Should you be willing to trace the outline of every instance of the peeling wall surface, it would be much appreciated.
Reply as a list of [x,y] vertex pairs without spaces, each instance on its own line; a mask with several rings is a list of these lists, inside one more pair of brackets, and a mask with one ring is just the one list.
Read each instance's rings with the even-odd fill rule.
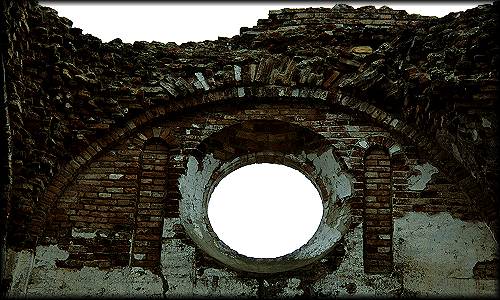
[[36,249],[35,262],[28,285],[27,295],[31,297],[40,297],[49,295],[58,297],[65,296],[93,296],[91,297],[100,296],[109,297],[113,296],[158,298],[163,297],[163,287],[161,278],[157,275],[153,274],[149,270],[145,270],[139,267],[113,269],[106,271],[100,270],[95,267],[84,267],[79,270],[66,270],[62,268],[57,268],[56,261],[68,258],[68,253],[57,248],[57,246],[41,246]]
[[[395,219],[395,272],[390,274],[366,274],[363,269],[363,246],[361,224],[356,227],[346,235],[342,244],[346,254],[336,271],[326,274],[311,285],[312,295],[319,297],[375,296],[384,298],[388,296],[487,296],[495,296],[498,288],[496,279],[482,279],[474,278],[473,271],[475,264],[481,261],[490,260],[496,256],[496,243],[487,227],[482,223],[461,221],[453,218],[447,213],[432,215],[417,213],[410,213],[403,218]],[[264,290],[273,288],[265,279],[242,276],[236,271],[224,267],[200,268],[195,264],[195,248],[182,242],[182,239],[164,239],[162,250],[162,268],[160,276],[138,267],[132,268],[119,268],[105,271],[90,267],[85,267],[80,270],[72,270],[56,267],[56,261],[67,259],[68,253],[54,246],[38,247],[35,256],[30,279],[27,283],[27,296],[41,296],[49,294],[55,296],[69,295],[74,296],[113,296],[158,298],[163,297],[219,297],[255,297]],[[289,297],[305,295],[300,283],[301,279],[292,277],[273,284],[280,287],[276,297]],[[27,268],[24,254],[19,253],[17,268]],[[167,229],[164,233],[164,238],[171,237],[173,232]],[[12,290],[13,295],[19,295],[21,287],[17,291]],[[179,220],[170,220],[171,224],[179,224]],[[18,283],[27,282],[22,278],[17,278]]]
[[[294,145],[301,129],[288,123],[265,120],[256,121],[247,107],[242,113],[250,120],[242,126],[236,121],[222,125],[203,125],[208,120],[216,120],[219,115],[213,112],[179,117],[179,121],[166,122],[148,133],[147,129],[129,137],[99,157],[82,172],[61,197],[53,225],[47,232],[43,245],[38,245],[34,251],[11,251],[12,284],[8,295],[35,297],[50,295],[66,296],[181,297],[284,297],[303,296],[325,298],[360,296],[494,296],[497,291],[496,277],[489,275],[477,276],[477,265],[485,264],[491,269],[497,258],[496,242],[488,226],[482,221],[465,218],[469,206],[463,192],[445,178],[440,170],[429,162],[418,160],[405,142],[391,142],[385,147],[389,156],[407,155],[402,161],[404,168],[395,164],[369,167],[377,172],[360,173],[355,170],[363,166],[365,151],[383,143],[388,135],[380,127],[379,140],[370,139],[376,127],[364,132],[359,126],[345,138],[351,142],[343,148],[330,146],[337,139],[331,130],[316,130],[321,123],[306,119],[303,123],[318,132],[305,139],[316,140],[313,147],[302,145],[289,153],[282,152],[282,141],[272,145],[267,139],[260,145],[250,145],[264,133],[256,132],[238,143],[242,150],[226,153],[228,146],[217,142],[222,137],[247,134],[259,126],[271,131],[286,127],[291,138],[286,144]],[[274,259],[252,259],[237,253],[218,239],[208,223],[207,206],[210,194],[217,182],[233,170],[247,164],[271,161],[287,165],[302,171],[318,189],[323,201],[324,212],[320,226],[309,242],[290,254]],[[385,176],[384,170],[392,170],[392,212],[393,232],[379,232],[381,240],[391,240],[391,247],[381,247],[383,259],[389,250],[394,258],[392,272],[366,272],[365,258],[368,245],[363,235],[364,224],[385,226],[386,218],[371,217],[358,208],[372,199],[366,192],[365,176]],[[181,148],[195,139],[206,153],[187,155],[175,151],[142,152],[142,163],[139,149],[153,149],[143,141],[156,132],[158,136],[167,133],[170,140],[179,139],[188,131],[191,139],[181,142]],[[162,202],[164,185],[178,192],[174,202]],[[165,164],[172,170],[178,165],[177,176],[164,178],[160,171]],[[434,206],[427,206],[430,211],[414,212],[425,201],[434,201]],[[339,115],[322,116],[316,112],[315,118],[324,118],[325,123],[339,119]],[[164,207],[168,213],[159,220],[153,207]],[[145,208],[142,218],[131,209],[135,205]],[[450,211],[443,203],[454,201],[459,208]],[[369,177],[375,184],[385,177]],[[391,209],[380,207],[380,213],[387,214]],[[136,220],[142,220],[145,227],[139,228]],[[303,115],[311,115],[309,110],[303,107]],[[149,244],[157,239],[159,247]],[[254,153],[248,154],[246,149],[255,149]],[[342,131],[347,127],[334,125]]]
[[409,213],[405,217],[395,220],[394,239],[396,269],[401,272],[404,289],[409,293],[413,293],[420,296],[464,296],[468,297],[479,296],[494,297],[498,288],[496,279],[482,279],[474,278],[473,269],[478,262],[491,260],[497,256],[497,247],[491,231],[484,223],[463,222],[452,217],[447,213],[441,213],[434,215],[430,215],[419,213]]
[[[367,6],[356,9],[342,3],[330,8],[285,9],[268,12],[270,17],[230,38],[184,44],[149,42],[124,43],[118,39],[106,43],[71,26],[72,22],[34,1],[1,1],[0,34],[7,39],[0,55],[5,71],[6,110],[2,110],[0,143],[10,149],[2,169],[10,179],[2,184],[2,221],[7,226],[1,283],[2,294],[13,298],[66,297],[186,298],[397,297],[493,297],[498,295],[497,190],[498,177],[495,104],[498,91],[498,42],[495,38],[498,2],[440,18],[412,15],[386,7]],[[322,199],[323,213],[320,225],[308,242],[291,253],[275,258],[251,258],[236,252],[218,238],[208,220],[208,201],[216,185],[230,173],[248,164],[277,163],[300,171],[315,187]]]
[[[231,166],[236,165],[234,161],[221,163],[211,155],[207,156],[199,163],[192,155],[188,160],[186,173],[179,178],[179,188],[181,195],[179,206],[180,217],[183,227],[196,244],[209,254],[221,261],[235,268],[257,273],[266,273],[284,271],[302,266],[320,258],[337,243],[343,233],[347,229],[350,218],[349,209],[346,204],[342,205],[342,199],[351,195],[351,182],[342,171],[331,149],[319,154],[312,154],[290,155],[286,158],[293,160],[297,164],[309,164],[314,167],[311,175],[323,186],[327,187],[323,196],[324,202],[324,208],[323,217],[316,232],[309,241],[298,249],[282,258],[272,259],[251,259],[236,252],[219,240],[207,222],[208,218],[207,214],[208,208],[207,190],[214,190],[210,185],[214,172],[224,170]],[[265,156],[265,153],[257,153],[252,157]]]
[[423,165],[417,165],[413,168],[416,170],[421,174],[417,175],[414,175],[408,178],[408,188],[411,190],[419,190],[421,191],[425,189],[426,185],[431,179],[433,174],[437,173],[438,169],[428,163],[427,163]]
[[344,245],[346,253],[345,259],[340,265],[337,271],[329,274],[316,282],[312,287],[317,296],[330,298],[355,296],[362,297],[366,296],[375,297],[391,297],[401,295],[402,288],[398,274],[381,275],[379,274],[365,274],[363,267],[363,253],[362,230],[360,224],[355,229],[346,236]]

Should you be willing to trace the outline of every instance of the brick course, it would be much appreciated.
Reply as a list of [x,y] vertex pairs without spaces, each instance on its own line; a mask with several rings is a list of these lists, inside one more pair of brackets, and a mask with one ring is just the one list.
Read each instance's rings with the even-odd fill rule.
[[392,272],[393,264],[392,235],[393,235],[392,190],[390,157],[385,149],[369,149],[364,160],[365,166],[365,193],[363,214],[364,264],[363,264],[365,272],[370,273],[375,273]]
[[[120,249],[117,255],[122,257],[118,264],[128,264],[129,258],[133,265],[146,267],[154,269],[158,267],[161,235],[163,218],[179,218],[178,204],[181,196],[178,189],[178,178],[185,172],[186,156],[182,153],[213,153],[221,159],[228,160],[243,154],[266,149],[276,151],[293,151],[295,146],[299,149],[307,144],[296,144],[296,139],[300,136],[312,146],[323,138],[326,143],[333,146],[344,167],[353,177],[353,190],[349,200],[353,215],[353,226],[363,222],[365,247],[365,268],[367,272],[388,272],[392,267],[392,218],[422,207],[431,212],[447,211],[461,218],[474,217],[473,210],[465,194],[454,184],[448,182],[437,174],[423,192],[407,191],[407,183],[410,166],[417,164],[419,160],[401,157],[401,152],[389,156],[387,150],[395,144],[387,131],[368,120],[340,112],[332,113],[327,106],[322,107],[297,104],[264,104],[244,104],[236,111],[233,106],[220,106],[177,117],[156,127],[147,127],[96,157],[66,190],[51,212],[51,223],[43,239],[47,242],[67,245],[70,252],[75,251],[66,265],[77,267],[94,264],[92,255],[80,256],[86,253],[93,253],[92,246],[108,238],[109,248],[101,248],[98,253],[106,253]],[[109,237],[99,237],[94,240],[71,237],[72,228],[91,232],[102,230]],[[154,136],[154,129],[169,133],[170,145]],[[297,123],[312,132],[302,131],[276,121]],[[101,266],[115,266],[117,261],[102,256]],[[411,157],[415,157],[410,145],[400,144],[403,151]],[[84,241],[85,248],[78,248],[68,246],[75,241]],[[359,148],[359,141],[369,141],[370,149]],[[116,245],[114,234],[121,235],[122,244]],[[131,252],[129,241],[134,233],[134,244]],[[453,206],[442,205],[443,201],[454,202]],[[270,135],[259,143],[261,134]],[[385,150],[370,150],[375,146]]]
[[[231,38],[179,45],[153,42],[122,43],[119,39],[106,43],[73,27],[71,21],[58,16],[54,10],[40,6],[34,1],[1,2],[2,15],[0,32],[5,38],[5,50],[0,55],[5,65],[6,122],[2,117],[1,144],[9,155],[1,166],[8,179],[2,186],[2,212],[8,226],[7,246],[17,249],[33,249],[37,246],[55,244],[69,252],[69,259],[57,262],[58,267],[77,268],[92,266],[107,269],[119,266],[140,266],[157,271],[160,261],[160,247],[163,221],[179,218],[179,177],[185,172],[187,156],[212,153],[221,161],[261,150],[288,153],[331,146],[343,169],[352,176],[352,192],[348,199],[352,214],[352,228],[363,223],[364,267],[367,273],[390,272],[392,268],[392,222],[412,212],[431,214],[448,211],[454,218],[470,221],[486,221],[496,234],[498,199],[496,115],[493,111],[498,89],[498,44],[494,27],[498,3],[439,18],[412,15],[385,7],[378,9],[370,6],[357,9],[340,4],[333,8],[285,9],[270,12],[269,18]],[[409,190],[409,178],[420,174],[414,167],[430,163],[440,171],[433,175],[422,190]],[[310,267],[320,270],[337,267],[346,254],[335,250],[325,261]],[[473,275],[478,278],[492,278],[492,261],[476,264]],[[196,246],[177,225],[174,236],[191,246]],[[199,260],[200,268],[216,266],[216,261]],[[270,157],[264,155],[256,161],[267,161]]]

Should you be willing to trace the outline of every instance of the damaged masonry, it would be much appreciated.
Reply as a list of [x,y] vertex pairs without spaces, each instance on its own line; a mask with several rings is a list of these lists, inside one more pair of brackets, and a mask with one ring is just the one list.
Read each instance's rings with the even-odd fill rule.
[[[195,43],[123,42],[118,39],[105,43],[73,26],[71,21],[32,0],[18,1],[1,0],[1,150],[2,292],[9,297],[77,296],[82,297],[116,296],[158,298],[201,297],[287,298],[297,296],[320,298],[352,296],[496,296],[498,289],[497,211],[498,207],[497,114],[499,46],[496,38],[498,2],[437,18],[417,15],[387,7],[336,5],[332,8],[276,9],[251,28],[241,28],[239,36]],[[226,176],[241,167],[258,163],[282,164],[299,171],[308,178],[320,194],[324,213],[318,228],[310,240],[294,252],[275,258],[253,258],[240,254],[218,239],[207,218],[207,205],[214,187]]]

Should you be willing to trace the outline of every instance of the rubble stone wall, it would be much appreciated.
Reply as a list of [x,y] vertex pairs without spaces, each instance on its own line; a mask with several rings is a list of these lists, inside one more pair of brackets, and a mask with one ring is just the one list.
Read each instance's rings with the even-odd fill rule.
[[[149,42],[122,43],[119,39],[106,43],[73,27],[71,21],[57,16],[57,12],[31,1],[1,2],[6,26],[1,30],[6,38],[5,70],[11,152],[12,189],[6,189],[9,210],[3,218],[8,222],[5,283],[11,296],[75,295],[182,296],[255,296],[260,297],[364,295],[492,295],[496,293],[497,160],[496,113],[498,46],[496,39],[496,3],[439,18],[411,15],[390,8],[336,6],[332,8],[284,9],[269,12],[269,18],[231,38],[184,44]],[[325,209],[321,230],[301,249],[283,258],[257,262],[219,246],[209,227],[201,221],[210,189],[224,171],[252,162],[286,163],[306,174],[321,191]]]

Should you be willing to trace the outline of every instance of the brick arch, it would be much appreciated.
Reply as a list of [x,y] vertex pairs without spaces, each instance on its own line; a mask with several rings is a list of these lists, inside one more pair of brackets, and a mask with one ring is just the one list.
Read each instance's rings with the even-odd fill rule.
[[[279,97],[288,97],[294,99],[312,98],[325,101],[330,104],[350,109],[353,113],[359,113],[366,116],[390,131],[406,139],[417,146],[421,150],[422,156],[436,166],[453,181],[462,182],[472,199],[483,192],[471,175],[457,159],[441,148],[434,138],[417,128],[408,124],[402,120],[393,116],[382,108],[372,104],[368,101],[362,101],[359,97],[363,97],[366,84],[373,84],[366,79],[373,75],[374,70],[368,60],[370,56],[363,58],[352,57],[351,53],[346,49],[340,51],[337,59],[332,60],[319,57],[311,58],[298,62],[284,54],[268,54],[255,61],[236,62],[214,67],[214,70],[200,70],[181,80],[174,80],[168,76],[164,79],[167,83],[156,83],[156,87],[160,86],[176,99],[181,99],[184,94],[203,92],[203,102],[217,101],[217,93],[223,94],[225,98],[232,94],[237,98],[252,97],[260,98]],[[393,98],[398,94],[393,91],[394,84],[381,84],[380,91],[385,98]],[[407,79],[403,77],[398,80],[398,87],[404,86]],[[349,61],[342,58],[349,57]]]
[[371,148],[377,148],[386,149],[391,160],[397,161],[397,164],[404,164],[407,158],[401,144],[391,137],[386,135],[375,134],[377,135],[371,135],[365,138],[364,139],[364,143],[358,143],[354,146],[361,154],[364,158]]
[[[233,101],[237,103],[243,101],[263,99],[275,99],[279,101],[301,101],[309,103],[313,100],[327,103],[333,107],[338,106],[346,108],[350,111],[364,115],[381,125],[415,143],[432,157],[434,161],[448,157],[448,155],[422,134],[418,133],[417,130],[373,105],[338,93],[334,94],[336,88],[329,86],[329,90],[323,86],[319,86],[312,84],[308,86],[270,85],[262,85],[266,80],[258,80],[258,75],[253,85],[241,86],[235,86],[228,84],[216,90],[207,89],[200,95],[187,96],[180,101],[173,101],[161,106],[157,106],[130,120],[123,127],[112,130],[104,137],[92,143],[84,150],[65,165],[53,178],[41,201],[34,211],[31,226],[28,230],[32,237],[37,237],[43,229],[48,211],[64,190],[68,183],[72,181],[82,167],[86,165],[98,154],[127,136],[158,119],[167,117],[171,113],[179,113],[207,103],[218,103],[224,101]],[[145,137],[139,137],[145,140],[149,137],[155,137],[163,139],[168,143],[176,143],[168,131],[152,128],[146,130]],[[198,81],[204,77],[196,75]],[[202,87],[206,86],[200,83]],[[26,240],[34,240],[30,238]]]
[[[496,207],[494,201],[486,202],[482,199],[491,199],[472,176],[454,156],[450,154],[447,150],[443,150],[436,141],[425,133],[414,127],[394,117],[373,105],[365,101],[360,101],[354,97],[343,95],[340,93],[335,96],[333,103],[341,103],[343,107],[347,107],[368,117],[377,123],[382,125],[397,136],[401,137],[417,147],[420,157],[428,161],[438,168],[444,177],[451,182],[456,182],[460,188],[468,198],[472,205],[478,207],[478,212],[485,222],[496,229]],[[391,156],[391,161],[400,168],[405,168],[404,163],[406,157],[399,155]]]
[[355,146],[363,158],[363,174],[359,179],[363,184],[363,191],[361,215],[359,219],[362,223],[363,235],[363,268],[366,273],[389,273],[393,271],[393,213],[394,181],[403,183],[406,179],[403,171],[396,174],[395,170],[399,171],[408,170],[407,161],[407,156],[401,145],[390,136],[377,134],[369,136],[364,139],[363,144],[358,143]]
[[[302,151],[315,150],[319,148],[330,147],[325,137],[304,126],[291,123],[279,120],[267,120],[255,119],[253,120],[247,120],[225,127],[218,131],[213,133],[203,140],[196,148],[196,154],[212,153],[216,150],[215,157],[222,160],[229,160],[239,156],[257,152],[270,151],[284,153],[301,153]],[[225,144],[230,144],[232,148],[219,146]],[[260,137],[266,137],[266,140],[256,140]]]
[[143,133],[137,133],[137,135],[140,139],[144,140],[144,145],[146,145],[152,143],[162,143],[166,145],[178,145],[178,141],[177,140],[171,133],[168,129],[161,127],[150,127],[143,131]]
[[[254,119],[235,123],[209,135],[189,153],[201,161],[207,154],[211,154],[216,159],[226,163],[231,161],[235,164],[226,170],[234,171],[233,167],[254,163],[267,163],[282,164],[300,171],[305,176],[314,183],[325,199],[328,193],[325,185],[320,181],[314,180],[318,175],[314,173],[315,168],[308,162],[301,162],[297,159],[292,159],[288,156],[298,156],[304,153],[324,153],[330,150],[336,162],[340,165],[340,169],[345,173],[349,170],[344,160],[339,156],[336,148],[322,135],[304,126],[280,120],[270,120]],[[218,174],[221,179],[229,173]]]

